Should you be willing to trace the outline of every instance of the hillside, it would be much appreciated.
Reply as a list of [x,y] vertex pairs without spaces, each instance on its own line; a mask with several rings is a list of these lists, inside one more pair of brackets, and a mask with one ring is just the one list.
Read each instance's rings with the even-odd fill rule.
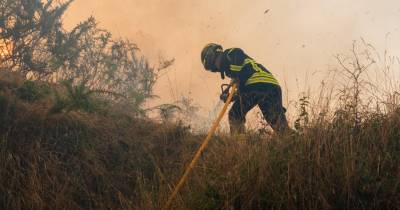
[[[53,111],[57,101],[56,92],[63,94],[62,87],[40,82],[25,81],[16,73],[1,72],[0,81],[0,160],[0,209],[160,209],[180,175],[201,142],[203,136],[191,134],[190,129],[180,124],[153,122],[147,119],[132,116],[118,107],[108,107],[106,113],[100,109],[90,112],[81,109]],[[365,117],[356,131],[345,118],[341,121],[312,123],[299,134],[282,137],[249,133],[244,140],[221,135],[214,138],[175,203],[175,209],[397,209],[400,205],[400,110],[385,115],[373,113]]]
[[[0,209],[10,210],[97,209],[155,210],[162,209],[179,179],[206,135],[202,129],[185,124],[185,118],[198,120],[202,117],[198,106],[192,100],[198,95],[182,94],[182,99],[164,100],[150,109],[146,108],[146,102],[157,97],[153,88],[174,64],[175,58],[164,58],[151,62],[140,51],[134,40],[114,36],[92,16],[72,26],[64,26],[65,13],[74,0],[8,0],[0,2],[0,130]],[[173,209],[181,210],[282,209],[335,209],[400,209],[400,100],[398,76],[399,59],[387,52],[380,53],[362,38],[360,42],[354,41],[350,51],[335,56],[337,63],[333,70],[327,69],[327,80],[311,81],[322,85],[315,95],[306,91],[287,108],[293,115],[293,132],[280,136],[273,134],[265,123],[255,130],[239,135],[230,136],[221,130],[214,136],[173,204]],[[191,58],[184,61],[194,65],[184,66],[190,73],[177,83],[186,83],[198,74],[192,72],[193,66],[201,63]],[[174,42],[169,43],[182,53],[200,51],[185,42],[185,50],[180,49]],[[285,59],[278,65],[295,64],[295,58]],[[149,110],[159,111],[158,120],[149,117]],[[161,46],[151,42],[151,49],[157,52]],[[201,91],[207,99],[212,93],[205,89]],[[204,34],[206,28],[199,36],[212,40]],[[201,41],[195,39],[190,42],[200,45]],[[165,37],[165,25],[160,34]],[[315,56],[301,54],[314,60]],[[287,87],[282,80],[282,89]],[[165,10],[169,17],[172,12]],[[203,85],[210,84],[204,80]]]

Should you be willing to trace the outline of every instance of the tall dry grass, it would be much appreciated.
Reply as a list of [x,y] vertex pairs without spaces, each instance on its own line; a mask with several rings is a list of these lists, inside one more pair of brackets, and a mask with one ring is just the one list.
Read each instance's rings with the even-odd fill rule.
[[[62,87],[38,82],[27,82],[16,74],[1,72],[0,84],[0,209],[160,209],[205,135],[191,133],[190,128],[178,123],[156,123],[144,118],[140,119],[126,111],[126,107],[114,105],[105,107],[106,111],[97,109],[90,112],[79,108],[67,111],[51,112],[57,100],[52,91],[63,94]],[[400,209],[400,108],[391,100],[391,109],[357,109],[356,116],[352,97],[345,97],[348,101],[331,115],[322,115],[311,107],[311,103],[303,103],[302,113],[308,115],[307,122],[301,119],[297,133],[281,137],[262,132],[250,132],[244,137],[230,137],[220,133],[214,139],[175,202],[174,209]],[[363,99],[358,101],[361,108]]]

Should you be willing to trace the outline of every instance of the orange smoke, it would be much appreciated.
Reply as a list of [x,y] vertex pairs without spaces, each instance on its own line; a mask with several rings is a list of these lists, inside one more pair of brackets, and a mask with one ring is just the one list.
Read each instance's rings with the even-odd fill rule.
[[[142,53],[155,64],[160,57],[175,58],[176,62],[158,82],[154,92],[162,98],[155,103],[172,102],[184,95],[194,98],[196,103],[209,109],[218,101],[219,86],[221,82],[217,74],[206,73],[200,63],[199,52],[206,43],[217,42],[227,47],[241,47],[251,56],[264,65],[278,78],[284,90],[285,103],[296,98],[299,92],[305,90],[310,86],[316,86],[329,69],[336,65],[333,55],[337,53],[346,53],[351,47],[352,41],[362,37],[380,47],[385,47],[385,34],[391,32],[395,38],[400,16],[400,1],[388,0],[381,2],[370,0],[349,0],[326,1],[313,0],[307,1],[288,0],[284,1],[276,0],[269,1],[211,0],[198,1],[178,0],[75,0],[65,18],[69,27],[91,15],[95,16],[103,27],[110,30],[114,35],[130,39],[139,45]],[[392,45],[400,44],[399,40],[392,40]]]

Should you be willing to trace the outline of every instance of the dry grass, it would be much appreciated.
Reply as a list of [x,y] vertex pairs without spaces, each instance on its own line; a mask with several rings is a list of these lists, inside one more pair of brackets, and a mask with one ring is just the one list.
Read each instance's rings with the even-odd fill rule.
[[[0,209],[160,209],[180,175],[196,150],[203,136],[192,134],[189,128],[179,124],[157,124],[148,120],[134,118],[115,107],[110,108],[108,113],[88,113],[77,111],[49,115],[49,110],[55,101],[45,94],[36,100],[23,100],[17,93],[25,81],[14,74],[1,74],[0,88]],[[400,109],[385,113],[372,112],[362,115],[362,121],[355,126],[351,118],[342,117],[332,120],[312,120],[300,133],[281,137],[250,133],[244,140],[220,135],[214,139],[175,202],[174,209],[398,209],[400,205]]]

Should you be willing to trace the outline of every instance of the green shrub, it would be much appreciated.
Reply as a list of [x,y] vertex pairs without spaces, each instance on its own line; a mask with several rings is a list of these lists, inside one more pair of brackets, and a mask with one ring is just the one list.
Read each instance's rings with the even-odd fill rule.
[[17,89],[17,96],[21,99],[31,102],[36,101],[42,97],[40,90],[40,87],[33,81],[28,81],[30,80],[26,81],[25,81],[22,86]]

